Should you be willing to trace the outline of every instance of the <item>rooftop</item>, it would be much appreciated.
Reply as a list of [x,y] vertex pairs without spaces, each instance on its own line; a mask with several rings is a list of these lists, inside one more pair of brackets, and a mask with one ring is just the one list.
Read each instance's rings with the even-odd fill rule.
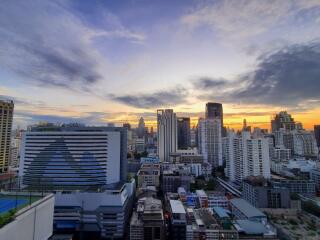
[[256,208],[249,203],[245,200],[241,198],[235,198],[230,200],[230,203],[242,212],[245,216],[249,218],[256,217],[262,218],[266,217],[266,215]]
[[225,209],[221,207],[213,207],[213,211],[221,218],[229,218],[230,216],[230,211]]
[[183,205],[181,201],[177,200],[170,200],[170,204],[172,212],[173,213],[181,214],[185,214],[186,212]]
[[236,231],[242,232],[249,235],[263,235],[269,232],[271,230],[268,230],[266,226],[259,222],[247,220],[237,220],[236,222],[235,220],[234,227],[238,230]]

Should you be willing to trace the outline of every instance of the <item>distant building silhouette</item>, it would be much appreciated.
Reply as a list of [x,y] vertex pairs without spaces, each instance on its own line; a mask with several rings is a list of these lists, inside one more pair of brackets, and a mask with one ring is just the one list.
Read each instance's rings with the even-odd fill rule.
[[177,119],[177,126],[178,144],[178,149],[186,149],[191,146],[190,126],[190,118],[185,117],[181,117]]

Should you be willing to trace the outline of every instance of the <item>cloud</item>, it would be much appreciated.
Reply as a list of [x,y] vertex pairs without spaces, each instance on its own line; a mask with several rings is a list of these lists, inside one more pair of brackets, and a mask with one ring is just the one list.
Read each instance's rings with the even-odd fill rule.
[[218,78],[216,79],[208,77],[202,77],[193,82],[193,84],[196,89],[200,89],[204,90],[208,88],[217,88],[225,86],[228,84],[227,80],[226,80],[222,78]]
[[187,103],[187,99],[188,93],[186,89],[181,87],[177,87],[173,89],[166,91],[164,90],[152,93],[148,93],[125,95],[108,95],[114,101],[116,101],[126,105],[138,108],[146,109],[150,108],[165,107],[174,106],[178,105],[182,103]]
[[320,6],[320,2],[317,0],[312,1],[296,0],[271,0],[267,1],[245,0],[231,0],[227,1],[219,0],[217,1],[208,1],[202,2],[195,8],[181,18],[181,22],[192,30],[203,26],[207,26],[220,36],[227,37],[234,40],[245,39],[262,33],[273,27],[283,24],[291,17],[295,17],[302,11]]
[[224,102],[240,102],[250,104],[268,104],[276,106],[296,106],[308,102],[309,106],[313,107],[320,99],[320,42],[313,42],[306,44],[292,45],[275,52],[270,53],[263,55],[258,58],[256,67],[253,71],[248,72],[233,80],[223,81],[223,88],[216,92],[216,80],[205,79],[205,81],[200,77],[198,85],[206,84],[206,88],[201,88],[202,92],[198,98],[205,99],[214,96]]
[[99,37],[112,38],[122,38],[137,42],[142,42],[145,38],[143,34],[133,32],[123,26],[117,18],[110,13],[102,19],[108,22],[109,29],[105,29],[100,26],[91,25],[80,15],[75,14],[66,1],[56,1],[27,0],[23,1],[3,1],[0,5],[0,66],[4,69],[19,76],[24,83],[52,87],[61,87],[71,89],[89,90],[91,86],[105,78],[105,72],[109,70],[110,66],[105,57],[98,50],[94,40]]

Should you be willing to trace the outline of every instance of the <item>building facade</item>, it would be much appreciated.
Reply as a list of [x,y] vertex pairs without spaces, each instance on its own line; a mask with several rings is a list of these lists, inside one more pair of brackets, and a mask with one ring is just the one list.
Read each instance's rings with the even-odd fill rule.
[[264,138],[252,138],[249,132],[244,131],[241,135],[237,135],[232,132],[228,133],[228,136],[223,139],[223,144],[224,160],[226,163],[226,167],[225,171],[226,175],[231,181],[235,181],[240,182],[245,178],[249,176],[262,176],[267,179],[270,178],[270,167],[269,144],[268,139]]
[[14,105],[13,101],[10,101],[0,100],[0,130],[1,128],[0,135],[0,174],[8,171],[8,170],[10,159],[11,134],[12,129],[13,115]]
[[163,110],[157,110],[157,133],[158,155],[160,159],[160,161],[165,162],[169,161],[170,159],[170,153],[172,153],[176,152],[177,148],[177,119],[176,115],[173,111],[172,109],[165,109]]
[[190,126],[190,118],[184,117],[181,117],[177,118],[177,129],[178,145],[178,149],[187,149],[192,146],[191,145]]
[[315,125],[314,128],[314,132],[317,143],[318,148],[320,148],[320,125]]
[[55,195],[54,228],[56,233],[64,233],[69,231],[74,233],[78,232],[83,234],[89,231],[89,236],[82,239],[89,239],[92,234],[100,236],[104,239],[124,239],[126,234],[128,231],[129,218],[132,211],[135,192],[135,183],[133,179],[131,183],[120,183],[116,186],[113,186],[111,189],[107,188],[102,189],[101,192],[76,192],[64,193],[60,192]]
[[209,163],[214,167],[222,166],[223,164],[222,153],[222,145],[221,124],[221,120],[219,119],[199,119],[198,126],[198,134],[199,142],[198,140],[199,149],[199,153],[203,155],[204,159],[205,162]]
[[71,127],[47,128],[40,128],[36,127],[22,134],[21,157],[19,171],[19,175],[22,179],[23,185],[37,187],[45,187],[51,189],[81,189],[93,187],[99,187],[108,184],[114,184],[122,181],[121,173],[126,174],[127,169],[122,169],[128,165],[123,162],[123,151],[126,151],[126,147],[122,146],[122,142],[127,140],[120,136],[122,132],[117,130],[117,128],[79,127],[75,128]]

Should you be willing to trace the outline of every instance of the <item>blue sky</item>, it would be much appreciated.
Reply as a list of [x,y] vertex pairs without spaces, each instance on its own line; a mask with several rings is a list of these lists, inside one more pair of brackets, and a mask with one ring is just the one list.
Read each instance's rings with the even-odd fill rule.
[[184,0],[178,1],[133,1],[55,1],[3,0],[0,6],[0,96],[16,100],[15,124],[23,126],[32,123],[45,120],[58,122],[73,121],[86,122],[90,124],[119,123],[129,121],[135,124],[140,116],[145,116],[149,125],[154,124],[156,108],[171,107],[181,115],[191,116],[195,119],[203,114],[205,101],[218,101],[224,104],[227,122],[231,127],[239,125],[244,117],[265,127],[274,112],[285,109],[292,112],[309,127],[316,121],[315,115],[319,113],[320,91],[320,0],[279,0],[261,1],[255,0],[203,1]]

